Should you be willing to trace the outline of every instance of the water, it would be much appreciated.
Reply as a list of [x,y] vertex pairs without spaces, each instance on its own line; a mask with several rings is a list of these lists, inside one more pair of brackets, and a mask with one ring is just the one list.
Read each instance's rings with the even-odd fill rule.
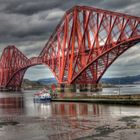
[[[103,140],[122,139],[140,139],[140,106],[129,106],[109,105],[86,103],[64,103],[60,102],[42,103],[33,103],[33,95],[37,91],[26,91],[22,93],[19,92],[15,93],[10,93],[6,92],[0,93],[0,140],[59,140],[63,140],[80,139],[84,140],[97,139]],[[124,121],[119,121],[120,118]],[[134,130],[132,128],[135,126]]]
[[109,88],[104,88],[102,92],[100,93],[105,94],[111,94],[117,92],[119,92],[120,89],[120,94],[124,95],[127,94],[140,94],[140,85],[139,84],[135,84],[133,85],[117,85],[117,87]]

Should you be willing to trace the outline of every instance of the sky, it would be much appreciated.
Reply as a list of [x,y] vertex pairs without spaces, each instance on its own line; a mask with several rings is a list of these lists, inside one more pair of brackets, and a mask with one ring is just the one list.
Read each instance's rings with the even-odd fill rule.
[[[0,0],[0,55],[5,47],[9,45],[15,45],[23,53],[29,58],[34,56],[38,56],[41,51],[45,45],[47,41],[61,19],[65,12],[67,10],[76,5],[80,5],[91,6],[99,8],[104,9],[115,11],[137,16],[140,16],[140,0]],[[114,77],[127,76],[136,75],[140,74],[140,45],[138,44],[130,49],[117,59],[107,71],[103,77]],[[36,80],[42,78],[53,77],[53,75],[50,71],[46,66],[42,65],[43,66],[35,66],[28,69],[24,77],[32,80]]]

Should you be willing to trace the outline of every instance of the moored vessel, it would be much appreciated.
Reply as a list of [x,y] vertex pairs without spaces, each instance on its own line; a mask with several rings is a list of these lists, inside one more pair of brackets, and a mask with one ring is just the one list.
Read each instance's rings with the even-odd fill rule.
[[48,91],[44,90],[36,94],[34,94],[34,99],[33,97],[34,102],[50,102],[52,98],[50,93]]

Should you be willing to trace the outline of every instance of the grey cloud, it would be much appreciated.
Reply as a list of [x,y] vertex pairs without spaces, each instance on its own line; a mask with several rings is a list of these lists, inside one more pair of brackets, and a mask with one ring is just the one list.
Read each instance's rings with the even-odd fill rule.
[[[26,41],[31,39],[33,40],[38,38],[38,40],[42,39],[49,38],[50,34],[51,33],[52,33],[56,26],[59,22],[65,11],[76,4],[85,5],[95,6],[103,8],[105,7],[109,7],[111,4],[110,8],[114,9],[117,4],[117,8],[118,7],[123,5],[124,1],[123,0],[112,1],[107,0],[101,1],[96,0],[92,1],[93,0],[86,0],[88,1],[81,0],[80,2],[75,0],[67,1],[67,2],[63,0],[56,0],[58,1],[53,0],[49,1],[43,0],[37,1],[39,0],[21,0],[23,1],[15,0],[11,0],[13,1],[6,2],[2,2],[2,5],[4,5],[6,11],[2,10],[4,11],[0,14],[0,24],[1,22],[0,30],[0,34],[2,34],[2,36],[0,39],[6,42],[16,42],[26,40]],[[13,10],[20,9],[25,9],[26,12],[28,7],[31,11],[32,9],[31,7],[35,8],[34,13],[33,15],[29,14],[25,15],[19,15],[20,11],[14,12],[10,9],[11,8],[15,9]],[[128,0],[124,3],[127,5],[129,5],[133,2]],[[44,9],[43,6],[46,6],[46,4],[49,8]],[[41,9],[38,10],[36,9],[37,5]],[[9,9],[9,14],[5,13]],[[134,2],[136,4],[136,0]],[[60,6],[55,6],[58,5]],[[42,11],[41,8],[43,9]]]
[[108,69],[105,73],[103,77],[120,77],[124,76],[139,75],[140,73],[140,60],[139,62],[140,58],[140,44],[136,45],[129,49],[118,58],[115,61]]
[[[35,15],[28,17],[30,16],[21,16],[13,14],[8,15],[6,14],[1,14],[0,17],[1,27],[0,25],[1,34],[4,35],[8,35],[6,34],[13,36],[22,37],[26,36],[35,35],[39,36],[45,32],[45,33],[50,29],[49,26],[52,26],[52,28],[56,28],[55,27],[58,21],[58,17],[59,19],[64,13],[61,9],[59,12],[59,9],[55,10],[54,8],[54,13],[53,15],[53,11],[47,11],[47,12]],[[58,13],[57,14],[57,15],[54,14]]]
[[140,62],[139,65],[136,65],[132,67],[133,66],[129,67],[131,66],[126,66],[124,63],[124,66],[120,66],[118,67],[114,65],[111,65],[110,67],[105,73],[103,77],[122,77],[126,76],[139,75],[140,73],[140,72],[139,68]]
[[61,8],[65,10],[69,9],[74,6],[77,5],[86,5],[90,6],[92,5],[96,5],[102,2],[103,1],[95,0],[79,0],[81,1],[73,0],[68,1],[64,0],[38,0],[40,1],[36,0],[21,0],[23,1],[17,0],[13,0],[15,1],[9,1],[9,3],[3,3],[4,6],[2,7],[6,7],[4,9],[5,12],[10,13],[15,13],[19,14],[30,15],[35,14],[39,12],[48,10],[56,8]]
[[137,0],[104,0],[101,4],[100,2],[100,6],[101,6],[107,9],[115,9],[116,10],[125,8],[131,5],[137,4],[139,1]]
[[5,14],[0,14],[0,24],[1,22],[0,31],[1,36],[0,40],[4,42],[10,43],[15,41],[16,42],[35,40],[39,41],[40,40],[44,39],[44,40],[49,38],[49,37],[59,22],[64,13],[65,12],[60,9],[54,9],[53,11],[51,10],[42,12],[39,14],[34,15],[30,16],[18,15],[14,14],[10,14],[8,15],[4,13]]
[[121,55],[114,63],[115,66],[119,68],[121,66],[135,66],[139,64],[140,64],[140,60],[139,62],[140,56],[140,44],[136,44],[138,45],[133,46]]
[[54,77],[54,76],[50,70],[49,70],[47,66],[43,65],[38,65],[27,69],[26,74],[25,72],[24,78],[26,78],[32,80],[37,80],[43,78],[50,77]]
[[140,8],[139,10],[140,4],[140,3],[137,3],[130,5],[122,9],[120,9],[120,12],[126,13],[132,15],[134,15],[140,17],[140,13],[139,15],[140,11]]
[[23,0],[21,1],[17,0],[12,1],[14,2],[10,2],[7,4],[6,5],[4,10],[9,13],[15,13],[27,15],[31,15],[37,13],[41,11],[45,11],[46,10],[55,8],[61,6],[62,3],[66,1],[64,0],[56,0],[58,1],[54,0],[49,1],[47,0]]
[[40,53],[44,47],[45,46],[44,41],[40,42],[42,41],[38,42],[36,42],[36,45],[34,42],[27,47],[23,46],[19,46],[20,50],[27,56],[29,57],[27,58],[36,57],[40,54]]

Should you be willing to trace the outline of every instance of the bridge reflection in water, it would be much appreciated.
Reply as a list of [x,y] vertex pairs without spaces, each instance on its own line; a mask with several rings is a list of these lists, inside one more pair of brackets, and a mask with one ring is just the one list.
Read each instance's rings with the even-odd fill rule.
[[54,115],[69,116],[74,116],[93,115],[100,116],[102,114],[101,107],[99,105],[95,104],[84,104],[68,103],[59,103],[55,104],[52,104],[52,112]]
[[99,119],[102,115],[102,105],[97,104],[77,103],[65,103],[53,102],[49,104],[34,104],[35,110],[45,119],[42,127],[49,140],[58,140],[63,139],[61,140],[74,139],[80,137],[81,135],[85,136],[91,133],[89,132],[94,130],[95,127],[99,121]]
[[6,114],[10,115],[15,114],[19,114],[23,113],[24,108],[24,104],[23,97],[21,96],[17,97],[1,97],[0,100],[0,115],[1,113],[0,117],[2,114]]

